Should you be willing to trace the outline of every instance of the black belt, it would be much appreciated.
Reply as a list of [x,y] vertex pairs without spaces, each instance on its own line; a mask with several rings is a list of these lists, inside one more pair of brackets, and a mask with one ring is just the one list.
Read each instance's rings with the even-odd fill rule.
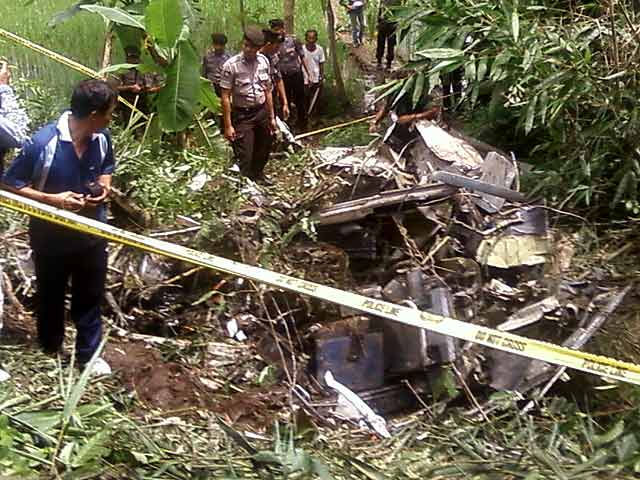
[[245,114],[250,114],[258,112],[266,106],[266,103],[264,103],[259,105],[251,107],[233,107],[232,109],[234,113]]

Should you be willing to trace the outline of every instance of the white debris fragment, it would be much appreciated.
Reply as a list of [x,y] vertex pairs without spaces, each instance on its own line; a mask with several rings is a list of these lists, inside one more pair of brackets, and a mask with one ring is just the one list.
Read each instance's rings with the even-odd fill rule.
[[339,394],[338,403],[343,414],[347,413],[350,418],[364,423],[385,439],[392,437],[387,429],[386,422],[382,417],[378,415],[357,395],[344,385],[336,381],[331,372],[327,371],[325,374],[324,379],[327,385]]
[[191,191],[200,191],[212,178],[205,172],[201,172],[193,178],[188,186]]
[[233,320],[228,321],[226,325],[227,330],[229,337],[233,338],[241,342],[247,340],[247,336],[240,328],[236,319],[231,319]]

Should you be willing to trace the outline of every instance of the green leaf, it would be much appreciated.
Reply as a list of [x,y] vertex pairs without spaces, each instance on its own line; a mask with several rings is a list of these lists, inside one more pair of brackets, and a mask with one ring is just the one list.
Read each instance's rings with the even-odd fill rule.
[[460,57],[464,55],[464,52],[458,49],[446,48],[430,48],[432,49],[427,49],[416,52],[416,55],[432,59],[446,59]]
[[515,43],[518,43],[519,38],[520,28],[519,15],[517,9],[517,2],[515,2],[514,5],[514,9],[512,13],[511,24],[512,33],[514,40]]
[[184,23],[180,4],[179,0],[151,0],[145,11],[145,22],[147,30],[160,46],[167,48],[173,48],[182,31]]
[[54,428],[58,426],[61,420],[61,412],[53,410],[42,410],[44,411],[32,412],[26,412],[16,415],[16,419],[30,426],[37,431],[43,433],[47,434],[52,432]]
[[621,463],[625,463],[632,459],[635,453],[638,451],[639,445],[638,441],[636,437],[633,433],[625,435],[616,444],[616,451],[618,459]]
[[71,461],[72,468],[78,468],[98,459],[109,455],[110,451],[105,445],[109,438],[109,431],[103,430],[93,436],[77,450],[77,452]]
[[94,4],[98,2],[98,0],[81,0],[76,3],[65,10],[57,13],[50,19],[47,25],[52,28],[54,28],[59,25],[67,21],[72,18],[77,14],[82,11],[81,7],[84,5],[90,5]]
[[123,71],[127,71],[138,66],[138,64],[123,63],[121,64],[117,64],[111,65],[99,71],[98,74],[100,76],[104,76],[110,73],[118,73]]
[[548,90],[544,90],[540,96],[539,101],[539,108],[540,124],[543,125],[545,124],[546,120],[547,111],[549,103],[549,95]]
[[593,435],[593,444],[597,447],[605,445],[612,442],[622,435],[624,431],[625,424],[624,420],[619,420],[609,431],[601,435]]
[[469,62],[465,65],[465,78],[471,83],[475,82],[477,75],[475,56],[472,55]]
[[75,412],[79,402],[86,389],[91,373],[93,366],[100,355],[109,336],[105,335],[99,346],[88,363],[87,363],[78,380],[71,390],[68,396],[65,400],[63,412],[63,418],[65,422],[68,422]]
[[61,450],[58,456],[58,457],[63,464],[68,465],[72,462],[70,461],[73,451],[76,446],[76,442],[72,441],[68,443],[61,449]]
[[191,43],[182,41],[178,43],[176,56],[166,71],[166,83],[158,96],[158,112],[162,128],[166,131],[180,131],[185,129],[191,121],[197,104],[200,92],[200,58]]
[[477,79],[480,83],[485,77],[488,69],[488,60],[485,56],[484,58],[480,59],[477,70]]
[[415,85],[413,91],[413,95],[412,100],[413,108],[415,109],[423,95],[425,82],[425,74],[421,71],[416,74],[416,78]]
[[220,112],[221,105],[220,100],[215,93],[209,80],[202,78],[200,80],[200,86],[199,103],[204,107],[211,112],[215,114]]
[[412,89],[413,84],[415,80],[415,76],[411,76],[405,80],[404,84],[401,90],[397,95],[394,100],[392,106],[392,108],[396,106],[399,101]]
[[526,113],[525,127],[525,134],[529,134],[533,128],[535,118],[537,102],[538,102],[538,97],[536,94],[529,102]]
[[140,17],[130,14],[122,9],[106,7],[98,5],[84,5],[79,8],[88,12],[100,14],[105,19],[114,23],[128,26],[144,30],[144,26],[141,22]]

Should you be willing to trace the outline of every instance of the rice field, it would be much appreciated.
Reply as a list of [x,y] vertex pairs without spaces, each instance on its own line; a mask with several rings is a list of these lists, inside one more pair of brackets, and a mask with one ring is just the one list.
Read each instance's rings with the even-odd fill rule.
[[[52,17],[72,4],[72,0],[36,0],[26,7],[23,0],[0,0],[0,27],[24,37],[92,68],[98,68],[102,55],[106,27],[105,23],[99,16],[83,12],[55,28],[48,27],[48,23]],[[65,93],[82,75],[19,46],[0,40],[0,57],[5,58],[18,67],[15,76],[23,76],[30,79],[39,79]],[[238,0],[202,0],[198,3],[200,11],[200,23],[193,36],[193,41],[201,51],[205,50],[212,31],[223,31],[229,36],[231,49],[237,49],[241,36],[241,26]],[[298,0],[296,9],[296,31],[303,32],[309,28],[319,29],[321,42],[326,38],[322,11],[318,0]],[[281,0],[246,0],[245,12],[247,23],[265,23],[271,18],[282,16]],[[117,44],[114,50],[114,63],[121,61],[123,56],[121,46]]]

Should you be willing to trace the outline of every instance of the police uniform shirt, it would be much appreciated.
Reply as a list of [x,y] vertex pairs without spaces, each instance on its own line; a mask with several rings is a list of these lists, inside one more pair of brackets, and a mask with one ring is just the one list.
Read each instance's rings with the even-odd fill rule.
[[203,60],[203,75],[215,85],[219,85],[222,67],[226,61],[233,56],[229,53],[225,52],[221,54],[217,54],[214,50],[210,50],[205,56]]
[[279,52],[280,61],[279,66],[282,73],[286,75],[297,73],[302,68],[300,59],[303,54],[302,45],[294,36],[286,36],[284,42],[281,44]]
[[280,69],[280,59],[278,53],[274,53],[270,55],[265,54],[270,63],[271,80],[274,85],[283,78]]
[[265,103],[266,99],[266,93],[272,89],[271,72],[271,66],[269,60],[262,54],[258,53],[255,61],[250,62],[245,57],[243,53],[239,53],[228,60],[223,66],[219,85],[223,89],[231,91],[233,106],[237,108],[250,108],[259,106]]

